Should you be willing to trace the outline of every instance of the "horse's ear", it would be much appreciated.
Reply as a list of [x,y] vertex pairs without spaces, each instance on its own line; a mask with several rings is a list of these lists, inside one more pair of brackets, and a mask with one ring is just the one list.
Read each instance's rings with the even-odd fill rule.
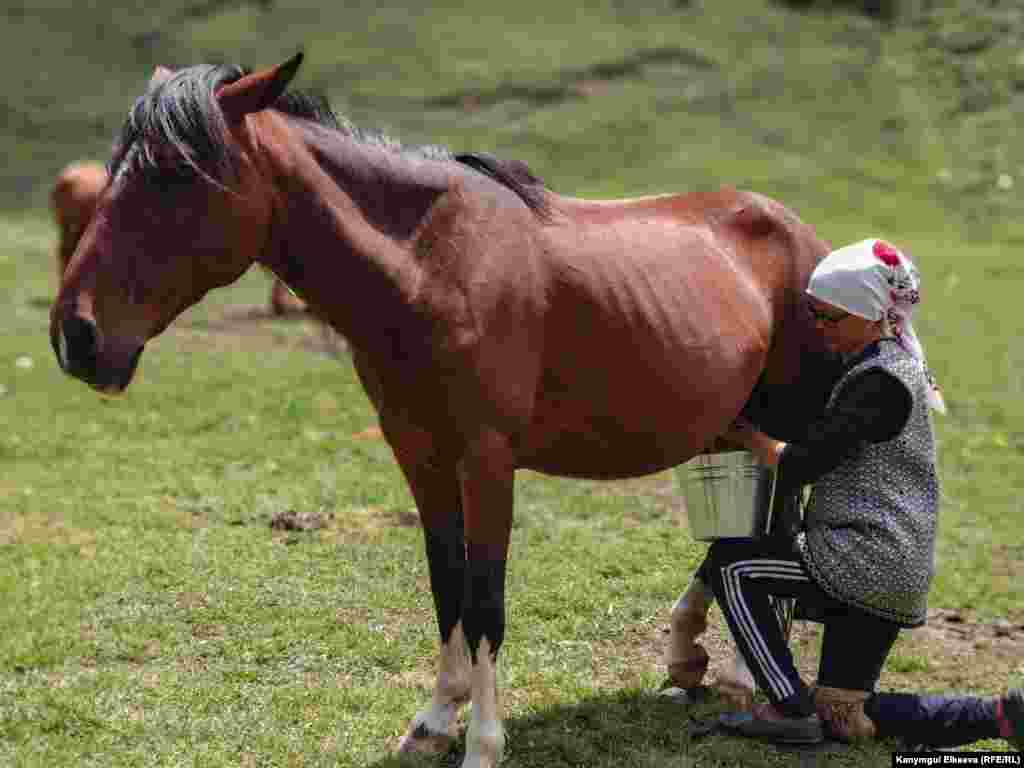
[[216,89],[216,98],[228,122],[238,122],[248,114],[260,111],[269,107],[282,95],[295,75],[303,58],[303,53],[299,52],[289,60],[277,66],[247,75],[234,82]]
[[163,66],[157,65],[148,83],[148,87],[152,88],[161,83],[167,80],[174,74],[173,70]]

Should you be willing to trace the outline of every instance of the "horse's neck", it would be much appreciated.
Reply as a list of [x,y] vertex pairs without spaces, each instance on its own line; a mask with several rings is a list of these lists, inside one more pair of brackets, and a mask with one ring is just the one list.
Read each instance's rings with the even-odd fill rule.
[[312,307],[313,311],[359,347],[374,343],[390,326],[401,327],[404,316],[411,312],[411,300],[419,280],[420,267],[413,256],[414,236],[438,196],[446,190],[446,179],[434,170],[400,154],[337,137],[313,134],[307,138],[309,150],[288,166],[293,170],[283,182],[285,202],[275,222],[273,241],[263,261]]

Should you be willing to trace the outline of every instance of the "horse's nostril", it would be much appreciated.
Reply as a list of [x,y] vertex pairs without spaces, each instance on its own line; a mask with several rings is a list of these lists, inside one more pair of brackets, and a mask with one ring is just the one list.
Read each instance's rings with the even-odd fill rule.
[[77,315],[72,315],[64,322],[63,331],[69,348],[76,357],[95,357],[96,345],[96,332],[93,323]]
[[64,319],[57,340],[57,353],[61,363],[67,373],[78,376],[89,376],[95,372],[97,351],[96,346],[97,335],[94,323],[77,315],[71,315]]

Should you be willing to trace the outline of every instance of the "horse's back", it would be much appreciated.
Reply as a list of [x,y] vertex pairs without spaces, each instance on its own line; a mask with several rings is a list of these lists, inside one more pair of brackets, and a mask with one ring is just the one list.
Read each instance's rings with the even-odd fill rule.
[[[751,287],[750,280],[769,257],[781,254],[784,259],[797,238],[799,219],[784,206],[764,196],[727,187],[715,192],[663,195],[610,201],[558,198],[555,208],[563,215],[553,227],[546,227],[550,270],[567,275],[560,282],[577,283],[580,289],[600,295],[615,294],[624,302],[623,310],[643,316],[659,312],[697,287],[702,291],[719,284],[730,294],[746,294],[746,299],[757,302],[774,288],[766,274],[763,283]],[[691,315],[681,314],[677,318],[684,326],[699,322]],[[644,294],[653,302],[647,309],[639,301]]]
[[[799,250],[801,241],[816,240],[812,228],[803,223],[795,213],[777,201],[764,195],[727,186],[715,191],[655,195],[635,198],[600,200],[555,196],[555,207],[562,215],[562,224],[569,230],[585,233],[588,238],[616,235],[631,246],[636,239],[648,239],[653,229],[670,235],[668,242],[674,237],[676,244],[696,238],[702,239],[721,253],[734,253],[752,264],[768,252]],[[637,257],[637,266],[647,266],[645,260],[657,252],[639,249],[620,255]],[[674,258],[656,253],[655,259]]]
[[553,206],[567,218],[579,221],[608,221],[620,217],[634,217],[640,215],[669,216],[684,220],[705,223],[724,221],[737,211],[747,208],[757,209],[769,217],[784,209],[779,203],[761,194],[725,186],[717,190],[682,193],[666,193],[628,198],[608,199],[594,199],[557,195],[552,194]]

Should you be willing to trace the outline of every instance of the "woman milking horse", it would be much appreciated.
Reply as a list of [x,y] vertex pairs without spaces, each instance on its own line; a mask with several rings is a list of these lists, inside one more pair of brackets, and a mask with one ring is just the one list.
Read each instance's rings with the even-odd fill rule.
[[785,207],[763,196],[727,189],[716,192],[597,202],[561,196],[548,189],[521,164],[446,152],[405,149],[325,117],[324,110],[288,88],[302,57],[256,73],[229,66],[198,66],[172,73],[161,69],[131,109],[110,165],[111,179],[65,273],[51,316],[51,338],[61,369],[103,392],[120,392],[130,383],[145,344],[209,290],[235,282],[253,263],[270,269],[350,342],[354,365],[419,509],[440,636],[437,682],[430,703],[413,718],[401,746],[411,752],[449,743],[461,705],[472,700],[464,768],[489,768],[499,761],[505,740],[496,688],[497,657],[505,636],[505,577],[513,510],[513,474],[518,468],[595,480],[634,477],[674,467],[705,449],[743,412],[760,428],[784,440],[799,427],[787,406],[826,390],[801,363],[820,356],[801,296],[811,272],[830,247]]

